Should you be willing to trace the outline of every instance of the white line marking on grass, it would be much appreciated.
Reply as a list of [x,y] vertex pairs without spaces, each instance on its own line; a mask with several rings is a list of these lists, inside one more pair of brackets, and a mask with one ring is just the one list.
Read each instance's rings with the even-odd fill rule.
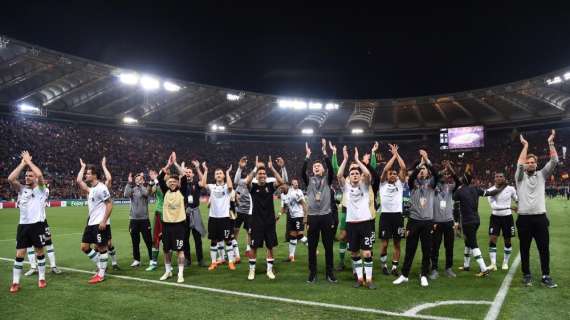
[[511,283],[521,261],[520,251],[513,263],[510,267],[509,271],[504,280],[484,320],[494,320],[498,317],[507,294]]
[[[399,317],[420,319],[443,320],[459,320],[458,318],[454,318],[424,315],[411,315],[379,309],[358,307],[311,301],[309,301],[292,299],[280,297],[235,291],[205,287],[187,284],[183,284],[140,278],[110,274],[105,276],[121,279],[161,285],[186,288],[205,291],[214,293],[231,295],[271,301],[282,302],[299,305],[332,309],[353,311]],[[57,266],[59,269],[67,271],[89,274],[93,274],[93,271],[62,267]],[[14,260],[0,257],[0,260],[11,262]],[[105,284],[101,284],[100,286],[105,286]]]
[[459,304],[476,305],[491,305],[492,303],[491,301],[473,300],[446,300],[444,301],[437,301],[433,303],[427,303],[416,306],[404,312],[404,314],[409,316],[416,315],[420,312],[424,310],[444,305],[455,305]]
[[[64,236],[77,235],[84,234],[82,233],[69,233],[67,234],[56,234],[56,235],[55,239],[56,238]],[[0,240],[0,242],[4,242],[11,241],[15,242],[17,240],[15,239],[4,239]]]

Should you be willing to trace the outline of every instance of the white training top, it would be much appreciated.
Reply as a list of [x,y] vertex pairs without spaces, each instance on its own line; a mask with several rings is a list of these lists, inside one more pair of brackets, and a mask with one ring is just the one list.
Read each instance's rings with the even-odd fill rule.
[[402,213],[403,211],[403,194],[404,188],[403,184],[399,178],[394,184],[388,183],[387,181],[380,183],[379,193],[381,204],[381,212]]
[[347,179],[344,187],[343,191],[346,201],[347,214],[346,218],[346,222],[359,222],[372,220],[373,218],[370,208],[370,199],[369,186],[363,182],[360,182],[358,186],[354,187]]
[[210,204],[209,213],[209,217],[218,218],[224,218],[229,217],[230,203],[230,193],[227,184],[220,185],[214,184],[208,184],[207,188],[210,194],[209,200]]
[[[105,202],[110,198],[110,194],[106,185],[102,182],[98,182],[95,186],[89,189],[88,201],[89,219],[88,224],[89,226],[96,225],[100,224],[105,217],[106,207]],[[109,224],[109,221],[106,222]]]
[[302,204],[302,201],[304,201],[304,195],[302,191],[298,189],[289,188],[287,195],[287,201],[286,205],[288,206],[291,218],[304,218],[304,212]]
[[31,224],[45,221],[46,217],[45,209],[47,200],[49,195],[49,189],[45,187],[41,187],[37,186],[33,189],[26,186],[21,186],[18,193],[17,206],[20,210],[20,217],[19,224]]
[[[507,216],[512,214],[511,209],[511,201],[518,201],[517,193],[515,188],[511,186],[506,186],[504,190],[496,196],[488,197],[489,203],[492,209],[492,214],[498,216]],[[497,187],[493,186],[486,191],[493,191]]]

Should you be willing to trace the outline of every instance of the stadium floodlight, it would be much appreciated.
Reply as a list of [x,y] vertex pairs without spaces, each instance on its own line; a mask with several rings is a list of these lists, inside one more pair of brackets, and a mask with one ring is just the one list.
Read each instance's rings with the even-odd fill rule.
[[233,101],[237,101],[241,99],[241,95],[237,94],[227,93],[226,98],[228,99],[226,100]]
[[305,128],[301,130],[302,134],[307,135],[312,135],[314,132],[315,131],[311,128]]
[[298,110],[306,110],[308,105],[307,102],[300,100],[281,99],[277,101],[280,108],[286,109],[288,108]]
[[137,124],[138,122],[138,120],[134,118],[126,116],[123,119],[123,123],[128,124]]
[[225,126],[218,126],[218,130],[221,131],[225,131],[226,127],[225,129]]
[[211,125],[213,126],[211,127],[213,131],[217,131],[218,129],[218,125],[214,124],[215,125]]
[[39,108],[27,103],[22,103],[18,105],[18,109],[22,112],[31,113],[39,112]]
[[159,88],[160,86],[160,82],[158,79],[148,76],[142,76],[140,80],[141,85],[143,89],[148,90],[155,90]]
[[322,103],[318,102],[310,102],[309,105],[309,109],[312,110],[321,110],[322,108]]
[[557,84],[562,82],[562,78],[559,76],[557,76],[551,79],[546,80],[546,81],[548,85]]
[[565,81],[566,80],[570,80],[570,72],[565,73],[563,76]]
[[119,80],[123,83],[129,85],[136,85],[139,81],[139,75],[136,73],[121,73],[119,76]]
[[351,131],[352,134],[355,135],[363,134],[364,132],[365,131],[361,128],[353,128]]
[[214,131],[225,131],[226,129],[227,128],[223,125],[214,124],[211,126],[211,130]]
[[179,91],[181,88],[180,86],[174,83],[167,81],[166,80],[163,84],[163,87],[166,91],[175,92]]
[[338,104],[334,103],[328,103],[325,105],[325,109],[328,110],[338,110],[339,106]]

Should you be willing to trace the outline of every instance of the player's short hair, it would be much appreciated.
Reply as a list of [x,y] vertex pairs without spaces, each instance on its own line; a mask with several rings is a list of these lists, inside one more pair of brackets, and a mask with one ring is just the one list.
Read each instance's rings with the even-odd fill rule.
[[498,171],[494,173],[496,174],[494,175],[500,175],[505,176],[505,173],[502,171]]
[[220,171],[225,174],[225,172],[223,168],[219,167],[215,169],[214,172],[215,174],[215,172]]
[[172,174],[168,176],[168,180],[173,179],[177,180],[178,182],[179,178],[178,174]]
[[538,159],[536,155],[534,154],[527,154],[527,155],[526,159],[529,160],[530,158],[534,158],[535,162],[538,162]]
[[313,165],[318,164],[319,164],[323,165],[322,161],[318,159],[313,161]]
[[91,171],[91,174],[96,176],[98,180],[101,176],[100,173],[97,167],[93,164],[87,164],[85,168],[85,172],[90,171]]
[[265,166],[261,166],[257,168],[257,170],[256,174],[260,172],[261,171],[266,172],[266,170]]
[[360,167],[353,167],[349,170],[349,174],[353,171],[358,171],[361,175],[362,173],[362,171]]

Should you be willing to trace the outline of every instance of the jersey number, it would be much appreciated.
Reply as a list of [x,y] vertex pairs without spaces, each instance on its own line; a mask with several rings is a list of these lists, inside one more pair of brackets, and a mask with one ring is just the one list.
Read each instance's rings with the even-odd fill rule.
[[176,246],[179,251],[183,246],[183,240],[176,240]]

